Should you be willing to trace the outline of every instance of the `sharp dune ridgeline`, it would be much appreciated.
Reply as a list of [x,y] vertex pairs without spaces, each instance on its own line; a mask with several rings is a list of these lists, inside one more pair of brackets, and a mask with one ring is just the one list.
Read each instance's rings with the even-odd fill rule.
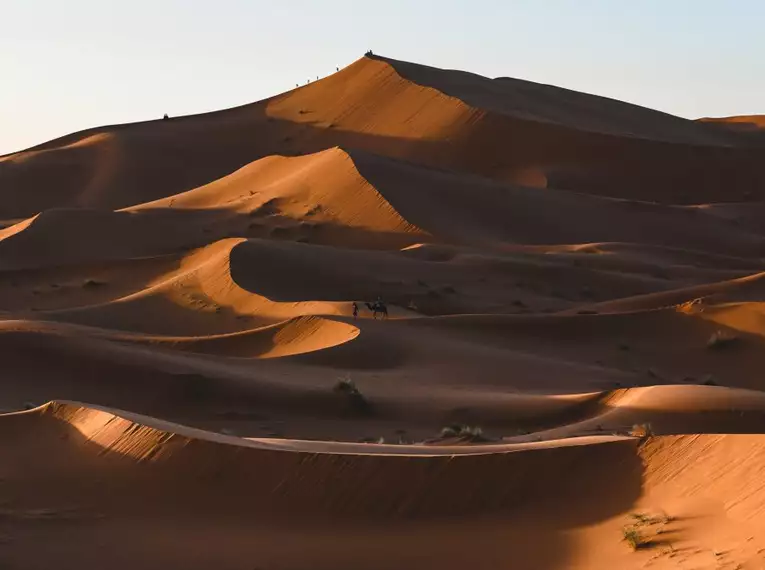
[[329,77],[256,103],[217,112],[88,129],[0,158],[0,343],[0,568],[56,568],[460,569],[759,568],[765,561],[765,145],[762,116],[688,120],[615,100],[505,77],[495,79],[368,55]]

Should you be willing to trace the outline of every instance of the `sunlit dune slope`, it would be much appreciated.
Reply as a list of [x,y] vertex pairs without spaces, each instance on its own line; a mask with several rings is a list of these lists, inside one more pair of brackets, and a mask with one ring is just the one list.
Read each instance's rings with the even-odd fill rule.
[[705,118],[699,119],[699,122],[705,122],[747,131],[755,131],[765,128],[765,115],[742,115],[740,116],[736,116],[713,118]]

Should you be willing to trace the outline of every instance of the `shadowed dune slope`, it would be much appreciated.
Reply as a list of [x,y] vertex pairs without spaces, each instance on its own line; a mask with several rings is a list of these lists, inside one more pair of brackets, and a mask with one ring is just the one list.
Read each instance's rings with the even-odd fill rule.
[[[472,238],[485,244],[500,241],[530,244],[563,244],[605,241],[662,245],[667,244],[690,250],[726,252],[735,255],[763,255],[763,240],[704,215],[696,217],[697,211],[642,202],[615,200],[556,190],[542,190],[520,186],[511,186],[472,176],[457,176],[447,171],[436,171],[373,155],[352,154],[359,172],[396,206],[411,221],[444,239]],[[651,218],[650,232],[643,222]]]
[[[142,416],[65,402],[48,404],[31,412],[0,416],[3,435],[13,430],[26,445],[11,447],[3,482],[17,497],[7,516],[30,520],[37,516],[63,520],[75,518],[80,534],[98,524],[114,533],[116,516],[130,522],[143,517],[174,522],[178,537],[189,537],[190,530],[178,521],[191,509],[204,520],[227,528],[245,514],[251,524],[266,525],[268,537],[280,537],[280,521],[300,515],[307,522],[330,524],[335,533],[352,523],[367,546],[400,545],[375,568],[394,562],[413,568],[400,554],[401,539],[379,528],[387,519],[408,519],[406,532],[418,534],[420,559],[441,560],[431,552],[430,541],[451,536],[446,525],[433,521],[437,515],[460,515],[462,540],[472,543],[474,530],[482,529],[484,547],[492,548],[493,556],[477,555],[478,567],[490,568],[491,562],[519,560],[539,568],[585,565],[593,556],[581,547],[602,544],[596,559],[621,568],[639,568],[650,558],[661,567],[671,567],[680,560],[696,560],[716,548],[703,531],[729,517],[737,522],[736,531],[718,535],[725,547],[741,546],[727,556],[735,560],[753,560],[763,541],[749,539],[765,501],[757,476],[763,469],[762,436],[715,435],[658,437],[639,447],[632,439],[605,437],[497,446],[477,454],[468,448],[432,449],[353,445],[241,439],[196,430]],[[673,556],[652,551],[632,553],[613,538],[633,513],[658,513],[657,522],[648,522],[642,531],[647,539],[671,541]],[[317,546],[335,567],[350,568],[358,561],[354,547],[342,549],[318,530],[304,531],[309,556]],[[249,553],[249,560],[269,560],[271,548],[243,549],[235,532],[222,559],[227,565]],[[121,526],[132,538],[131,558],[145,551],[152,523],[143,529],[129,522]],[[490,530],[494,524],[521,524],[520,538],[506,538],[514,548],[507,552]],[[58,473],[56,486],[42,487],[34,496],[28,492],[43,464]],[[691,506],[707,504],[722,505],[727,515],[708,513],[702,525],[689,516]],[[158,551],[158,558],[180,561],[184,555]],[[297,565],[302,557],[283,553],[281,559]],[[53,539],[48,547],[54,554],[62,548],[60,540]],[[475,512],[493,512],[494,519],[470,517]],[[523,542],[540,545],[543,538],[548,548],[523,548]],[[42,538],[48,533],[40,526],[31,536]],[[102,520],[93,520],[92,509],[97,504]],[[77,510],[67,509],[61,499],[78,505]],[[35,507],[45,501],[55,507],[41,510]],[[85,560],[83,553],[73,553],[72,561]],[[8,447],[8,437],[0,437],[4,452]],[[444,559],[445,568],[461,567]],[[584,499],[597,492],[598,502]],[[201,561],[191,562],[189,567],[202,567]]]
[[203,222],[215,215],[210,212],[204,212],[197,216],[185,216],[183,220],[172,212],[153,212],[133,214],[129,212],[117,212],[102,210],[72,208],[47,210],[31,219],[8,228],[4,236],[0,236],[0,270],[22,270],[46,267],[84,264],[110,260],[143,258],[172,253],[187,248],[204,244]]
[[703,124],[624,102],[552,86],[506,77],[491,79],[479,75],[457,70],[447,70],[384,58],[378,58],[393,67],[399,75],[417,84],[432,88],[464,102],[472,107],[518,119],[553,124],[579,131],[634,137],[669,142],[692,144],[731,144],[736,138],[727,138]]

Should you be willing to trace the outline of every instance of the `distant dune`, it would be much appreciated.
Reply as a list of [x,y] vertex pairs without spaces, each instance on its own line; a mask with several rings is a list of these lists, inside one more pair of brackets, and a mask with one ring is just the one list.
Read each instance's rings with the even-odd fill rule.
[[765,463],[765,151],[762,115],[689,120],[619,101],[512,78],[496,79],[369,55],[324,79],[256,103],[212,113],[88,129],[0,158],[0,353],[3,375],[0,412],[0,568],[70,568],[493,569],[758,568],[765,552],[763,475]]
[[733,128],[739,128],[743,130],[756,130],[765,128],[765,115],[750,115],[746,116],[737,116],[714,118],[703,118],[698,121],[703,122],[718,124],[722,126],[729,126]]

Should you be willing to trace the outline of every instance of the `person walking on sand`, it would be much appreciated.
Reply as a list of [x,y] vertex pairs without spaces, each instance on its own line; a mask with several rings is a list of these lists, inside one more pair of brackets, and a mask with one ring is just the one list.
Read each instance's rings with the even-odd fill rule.
[[357,319],[358,313],[358,306],[356,302],[353,302],[352,307],[353,316],[354,320]]

